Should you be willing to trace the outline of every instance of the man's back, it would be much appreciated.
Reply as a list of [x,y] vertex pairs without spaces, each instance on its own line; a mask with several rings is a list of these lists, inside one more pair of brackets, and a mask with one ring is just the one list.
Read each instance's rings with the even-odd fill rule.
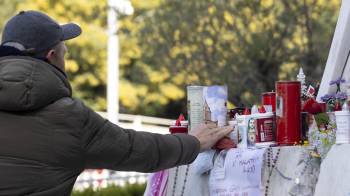
[[[76,178],[83,169],[83,155],[81,152],[80,140],[81,130],[78,130],[78,123],[82,116],[72,114],[79,111],[77,104],[73,105],[73,100],[69,96],[69,88],[65,89],[64,82],[59,81],[59,71],[47,64],[29,57],[5,57],[0,59],[0,145],[0,169],[1,173],[0,178],[0,195],[27,195],[32,193],[39,196],[41,192],[45,195],[69,195],[70,192]],[[53,93],[56,97],[48,96]],[[42,79],[51,77],[51,79],[44,80]],[[48,104],[48,106],[41,106],[44,104]],[[50,105],[47,103],[53,101]]]
[[199,152],[199,142],[195,137],[183,134],[173,135],[161,135],[122,129],[106,120],[87,107],[80,101],[72,98],[70,86],[64,74],[52,65],[41,60],[25,56],[8,56],[0,58],[0,174],[0,195],[69,195],[77,177],[84,169],[104,168],[116,170],[150,172],[192,162]]
[[[39,114],[33,114],[29,113],[25,115],[18,115],[11,113],[0,112],[0,122],[1,132],[0,141],[1,145],[0,152],[0,195],[31,195],[29,194],[38,195],[42,192],[46,195],[69,195],[77,176],[81,172],[82,166],[76,165],[83,162],[79,158],[78,153],[72,151],[79,148],[73,146],[75,142],[67,142],[70,140],[74,140],[74,136],[64,132],[60,133],[54,128],[52,123],[47,121],[42,115],[45,115],[45,111]],[[59,156],[66,160],[58,160]],[[65,165],[59,163],[67,163]]]

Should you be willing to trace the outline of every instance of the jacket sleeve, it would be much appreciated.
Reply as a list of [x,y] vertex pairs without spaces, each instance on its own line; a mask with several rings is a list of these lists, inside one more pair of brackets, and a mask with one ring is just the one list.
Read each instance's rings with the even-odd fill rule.
[[85,152],[85,169],[102,168],[123,171],[151,172],[180,165],[191,163],[198,155],[200,146],[199,141],[193,136],[185,134],[165,135],[136,131],[128,129],[124,129],[104,119],[96,113],[85,106],[87,118],[84,124],[83,143],[83,148]]

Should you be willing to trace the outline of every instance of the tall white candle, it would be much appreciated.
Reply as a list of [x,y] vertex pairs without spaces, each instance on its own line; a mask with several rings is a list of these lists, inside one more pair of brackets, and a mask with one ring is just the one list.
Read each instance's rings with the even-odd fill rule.
[[[336,132],[336,144],[349,143],[350,143],[350,113],[348,109],[348,107],[344,107],[343,105],[343,110],[341,111],[335,111],[337,129]],[[347,104],[346,102],[345,104]]]

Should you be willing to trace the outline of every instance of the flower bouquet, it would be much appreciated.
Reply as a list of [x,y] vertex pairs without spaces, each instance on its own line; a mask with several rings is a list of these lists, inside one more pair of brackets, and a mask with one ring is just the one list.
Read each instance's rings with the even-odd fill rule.
[[310,144],[318,155],[322,158],[322,160],[325,158],[332,145],[335,143],[336,129],[335,117],[333,112],[328,112],[326,113],[320,113],[315,115],[311,117],[311,126],[309,126],[309,140]]
[[340,87],[341,84],[346,82],[345,81],[345,80],[340,78],[340,79],[335,80],[330,82],[330,85],[336,85],[336,93],[332,93],[326,94],[325,95],[321,97],[321,100],[327,104],[327,110],[328,112],[332,112],[341,110],[341,107],[346,100],[347,100],[347,96],[345,92],[341,92]]
[[[318,103],[314,100],[312,101],[308,100],[305,104],[303,109],[309,113],[309,128],[308,135],[310,145],[314,148],[315,152],[323,159],[325,158],[332,145],[335,143],[336,135],[336,124],[334,112],[341,110],[342,104],[346,101],[347,97],[346,93],[340,91],[340,85],[346,81],[341,78],[330,82],[330,85],[336,85],[337,88],[336,93],[330,93],[325,95],[320,99],[325,103]],[[322,110],[315,110],[315,108],[325,108]],[[321,107],[322,105],[326,105],[326,107]]]

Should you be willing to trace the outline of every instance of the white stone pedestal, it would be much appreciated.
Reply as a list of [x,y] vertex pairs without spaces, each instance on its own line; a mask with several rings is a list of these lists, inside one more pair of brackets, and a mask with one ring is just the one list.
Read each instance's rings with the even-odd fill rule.
[[328,153],[326,157],[322,163],[318,181],[316,187],[315,196],[350,196],[350,144],[343,144],[339,145],[335,144]]
[[[279,173],[274,169],[270,178],[269,190],[268,195],[275,196],[288,196],[291,191],[293,193],[292,189],[296,192],[299,190],[311,190],[311,196],[314,191],[319,171],[319,166],[317,161],[313,160],[312,167],[310,162],[303,176],[297,176],[305,167],[305,162],[308,157],[308,152],[307,148],[299,146],[289,146],[287,147],[281,147],[281,151],[277,163],[277,169],[282,173]],[[200,175],[195,173],[190,164],[188,171],[185,187],[183,192],[183,196],[205,196],[209,195],[209,174],[204,174]],[[176,168],[170,169],[166,196],[181,196],[185,180],[187,166],[180,166],[177,173],[176,184],[175,179]],[[264,163],[262,174],[262,195],[264,195],[266,181],[270,171]],[[299,189],[295,185],[295,177],[299,177],[300,183]],[[273,147],[273,154],[276,154],[278,147]],[[350,177],[350,159],[349,161],[349,175]],[[309,195],[307,194],[295,194],[298,195]],[[174,188],[174,183],[175,185],[175,192],[173,192]],[[348,183],[349,187],[350,189],[350,183]]]

